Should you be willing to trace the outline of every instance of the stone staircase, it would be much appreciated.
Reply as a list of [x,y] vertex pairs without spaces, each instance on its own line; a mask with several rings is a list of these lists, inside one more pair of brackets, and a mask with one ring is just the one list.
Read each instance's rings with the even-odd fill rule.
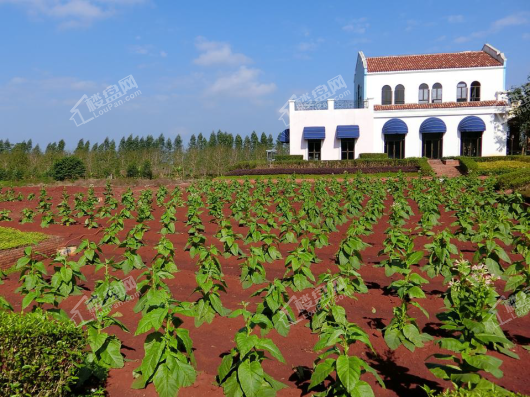
[[459,160],[446,160],[445,163],[440,160],[428,160],[428,162],[437,176],[440,177],[456,177],[462,175],[458,168],[459,164]]

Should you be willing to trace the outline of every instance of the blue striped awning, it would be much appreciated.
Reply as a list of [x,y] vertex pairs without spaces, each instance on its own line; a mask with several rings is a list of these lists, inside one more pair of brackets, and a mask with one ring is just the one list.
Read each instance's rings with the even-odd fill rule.
[[317,127],[304,127],[303,134],[303,139],[309,140],[310,139],[325,139],[325,127],[319,127],[321,126]]
[[337,127],[336,134],[336,138],[338,139],[353,138],[359,138],[360,135],[359,130],[359,126],[357,125],[340,125],[338,126]]
[[395,118],[387,121],[384,125],[382,130],[383,134],[407,134],[408,132],[408,128],[406,124],[403,120]]
[[444,122],[440,119],[435,117],[431,117],[423,121],[420,127],[420,133],[424,134],[427,133],[444,133],[448,130]]
[[485,124],[483,120],[475,116],[469,116],[467,117],[466,117],[462,120],[461,121],[458,126],[458,131],[463,132],[482,132],[486,130],[486,128]]
[[279,141],[282,143],[287,144],[285,143],[290,143],[290,129],[286,129],[280,133],[279,137]]

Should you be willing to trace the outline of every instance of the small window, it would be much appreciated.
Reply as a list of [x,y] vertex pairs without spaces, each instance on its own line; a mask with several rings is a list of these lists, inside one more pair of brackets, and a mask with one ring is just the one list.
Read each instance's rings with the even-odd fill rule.
[[433,85],[432,94],[432,103],[441,103],[442,101],[442,85],[439,83],[437,83]]
[[345,139],[341,139],[341,159],[344,160],[350,160],[355,159],[355,145],[356,139],[354,138],[347,138]]
[[467,85],[465,82],[461,82],[457,84],[457,102],[467,102]]
[[364,107],[361,91],[361,88],[359,84],[357,87],[357,108],[361,108]]
[[320,140],[308,140],[308,160],[321,160],[321,145],[322,141]]
[[397,85],[395,89],[395,95],[394,104],[405,104],[405,90],[404,86],[400,84],[401,85]]
[[392,90],[390,86],[386,85],[382,88],[382,105],[391,105],[392,103]]
[[429,103],[429,86],[426,84],[424,83],[420,85],[419,90],[419,101],[417,101],[421,104],[424,104]]
[[479,82],[475,81],[476,82],[471,83],[470,91],[470,101],[480,101],[481,99],[481,85]]

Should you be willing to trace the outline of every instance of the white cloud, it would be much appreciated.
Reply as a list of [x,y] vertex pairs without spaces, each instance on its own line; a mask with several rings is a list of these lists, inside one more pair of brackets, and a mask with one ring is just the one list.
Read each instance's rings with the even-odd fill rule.
[[165,51],[160,51],[160,55],[162,58],[166,58],[168,55],[169,54]]
[[69,28],[86,27],[90,26],[93,22],[114,16],[119,8],[144,3],[149,0],[0,0],[0,4],[11,4],[22,7],[27,11],[29,15],[36,17],[48,17],[58,20],[60,28]]
[[519,12],[521,13],[509,15],[505,17],[499,19],[490,24],[489,29],[481,31],[476,31],[466,36],[460,36],[453,40],[457,43],[462,43],[470,41],[474,39],[481,39],[491,34],[494,34],[499,32],[506,28],[515,26],[526,25],[530,23],[530,12]]
[[452,15],[447,17],[447,21],[450,23],[463,23],[465,20],[464,16],[459,14],[460,15]]
[[203,66],[222,65],[239,66],[248,64],[252,62],[250,58],[240,53],[233,53],[230,44],[222,42],[210,41],[203,37],[200,36],[195,39],[195,46],[201,53],[198,58],[194,59],[195,64]]
[[258,98],[276,91],[276,84],[272,83],[262,83],[258,81],[258,77],[262,72],[258,69],[242,66],[236,71],[229,75],[218,78],[207,92],[217,95],[222,95],[231,97],[250,98]]
[[359,34],[364,34],[369,27],[371,25],[367,22],[367,18],[363,17],[364,18],[354,19],[352,20],[347,24],[342,27],[342,30],[348,32]]
[[522,37],[524,40],[530,40],[530,33],[524,33]]

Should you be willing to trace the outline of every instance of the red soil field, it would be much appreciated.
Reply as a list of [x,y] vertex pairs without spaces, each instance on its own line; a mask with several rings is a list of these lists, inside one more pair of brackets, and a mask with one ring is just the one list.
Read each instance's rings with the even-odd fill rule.
[[[378,256],[388,224],[388,216],[384,215],[369,236],[363,236],[363,240],[372,246],[362,252],[364,266],[359,270],[370,291],[366,294],[356,294],[357,300],[345,298],[339,303],[346,309],[348,320],[360,325],[368,334],[377,354],[360,344],[351,345],[352,353],[364,359],[378,371],[386,385],[386,389],[381,388],[369,373],[362,378],[372,386],[376,396],[424,396],[422,385],[437,388],[448,388],[451,384],[442,382],[429,372],[425,365],[427,357],[442,350],[431,341],[413,353],[401,346],[395,352],[388,349],[380,330],[391,321],[393,307],[399,304],[399,297],[385,289],[397,276],[386,277],[383,268],[373,267],[385,258]],[[215,385],[215,378],[222,355],[235,346],[234,336],[243,323],[241,318],[231,319],[217,316],[212,323],[195,328],[192,318],[182,317],[183,327],[189,329],[195,351],[199,376],[192,387],[181,389],[179,396],[223,396],[222,388]],[[296,368],[310,367],[318,354],[312,350],[318,338],[306,325],[309,321],[305,319],[292,326],[288,337],[282,337],[273,330],[267,336],[276,343],[286,360],[286,365],[272,360],[264,361],[264,368],[272,377],[290,386],[278,392],[278,396],[299,396],[308,394],[309,376],[298,378]],[[139,366],[144,354],[143,345],[145,335],[133,336],[142,314],[133,312],[136,299],[115,309],[124,315],[121,319],[131,332],[127,333],[113,326],[105,332],[114,333],[122,340],[126,363],[124,368],[110,371],[106,387],[110,397],[157,396],[152,383],[144,390],[134,390],[130,388],[133,379],[132,370]],[[530,316],[514,319],[502,325],[505,335],[517,345],[514,351],[522,358],[517,360],[492,352],[491,354],[503,360],[504,377],[494,383],[513,391],[530,394],[530,383],[527,378],[530,354],[520,346],[530,344]],[[191,294],[196,285],[195,278],[196,265],[184,248],[188,237],[185,222],[187,209],[180,206],[177,210],[177,233],[166,235],[176,247],[175,261],[180,271],[168,283],[175,299],[192,302],[199,297]],[[24,231],[39,231],[63,237],[69,245],[77,245],[84,238],[97,242],[102,238],[102,229],[85,229],[82,223],[70,226],[52,225],[46,229],[40,228],[40,214],[31,224],[18,224],[22,208],[35,208],[36,201],[10,202],[0,203],[0,209],[12,210],[12,222],[0,222],[1,226],[14,227]],[[411,316],[416,317],[421,330],[437,338],[444,335],[436,316],[444,307],[440,294],[446,289],[440,276],[423,287],[427,297],[420,302],[430,314],[429,320],[416,308],[411,307]],[[228,288],[226,294],[221,293],[222,305],[234,311],[242,301],[257,303],[261,299],[249,297],[259,286],[243,289],[239,280],[240,271],[238,258],[220,259]],[[329,235],[329,245],[316,251],[321,262],[311,266],[316,277],[328,269],[336,270],[334,257],[350,223],[348,222]],[[150,229],[143,238],[147,246],[139,251],[148,265],[155,254],[154,246],[159,239],[161,208],[153,204],[155,221],[145,222]],[[18,286],[18,273],[12,273],[0,288],[1,293],[13,306],[16,311],[20,311],[22,296],[13,292]],[[207,245],[213,244],[221,249],[221,244],[214,236],[217,228],[205,210],[202,215]],[[102,271],[94,275],[94,267],[84,266],[83,271],[87,278],[84,296],[89,297],[96,280],[102,278]],[[283,259],[266,265],[268,280],[282,277],[285,271]],[[466,259],[471,259],[475,248],[474,244],[453,241]],[[60,307],[70,314],[83,296],[72,296],[61,303]],[[54,212],[64,190],[61,186],[46,189],[52,199]],[[448,227],[455,219],[452,213],[442,210],[441,224],[434,231]],[[414,229],[420,217],[416,203],[409,201],[415,214],[403,228]],[[103,246],[103,258],[119,257],[122,251],[115,247]],[[233,231],[245,235],[248,230],[232,220]],[[23,194],[34,193],[38,196],[39,188],[15,188]],[[125,220],[125,231],[119,234],[120,240],[134,224],[136,220]],[[420,235],[415,241],[416,249],[422,248],[428,239]],[[294,244],[280,244],[280,250],[284,258]],[[67,193],[87,192],[85,188],[68,186]],[[504,282],[498,280],[495,287],[501,296],[504,289]],[[116,188],[113,194],[118,200],[126,188]],[[81,305],[81,313],[86,320],[89,313]],[[98,197],[102,196],[103,188],[94,188]],[[294,294],[300,296],[312,291],[307,290]],[[130,275],[136,277],[141,271],[133,271]],[[391,205],[391,198],[387,198],[386,205]],[[249,247],[240,245],[246,253]],[[104,226],[107,219],[98,221]],[[425,257],[419,265],[425,264]],[[256,307],[250,304],[250,311]]]

